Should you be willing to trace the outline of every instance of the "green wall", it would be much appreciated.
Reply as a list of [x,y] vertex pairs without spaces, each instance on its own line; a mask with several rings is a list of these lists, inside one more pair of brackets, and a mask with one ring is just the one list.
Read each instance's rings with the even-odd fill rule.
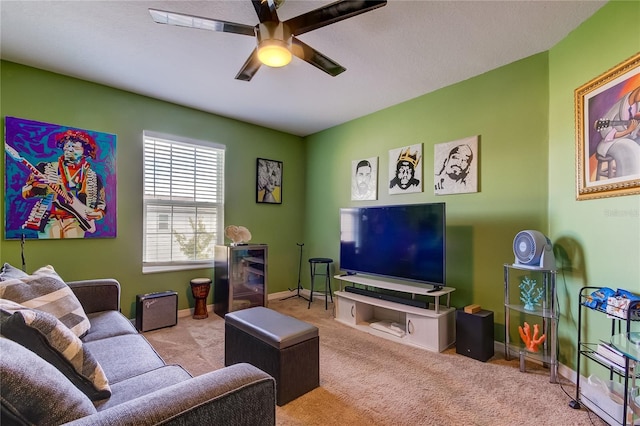
[[[640,2],[613,2],[609,3],[549,51],[537,54],[465,81],[310,136],[305,139],[78,80],[2,61],[1,114],[109,132],[118,134],[118,238],[100,240],[27,242],[26,251],[29,271],[47,263],[54,264],[64,278],[116,277],[123,283],[123,311],[131,315],[135,294],[174,288],[181,293],[181,309],[192,303],[188,289],[189,278],[212,273],[208,270],[143,275],[141,271],[142,233],[142,130],[146,129],[227,144],[226,224],[244,224],[253,232],[253,241],[270,244],[270,294],[296,285],[298,262],[298,242],[304,242],[304,257],[321,256],[339,258],[339,208],[358,205],[380,205],[445,201],[447,205],[447,284],[458,289],[452,295],[452,305],[459,307],[475,302],[495,312],[497,341],[504,339],[503,279],[502,264],[514,261],[511,244],[517,231],[536,228],[548,234],[554,242],[560,268],[557,288],[560,307],[560,362],[575,367],[577,292],[582,285],[606,285],[640,291],[640,196],[631,196],[575,202],[575,146],[573,90],[640,50],[640,40],[635,32],[619,30],[636,28]],[[433,145],[474,135],[480,135],[479,193],[439,196],[433,194]],[[423,143],[423,193],[388,195],[388,150]],[[280,206],[254,204],[255,160],[256,156],[284,160],[284,203]],[[351,160],[379,156],[379,197],[375,202],[350,201],[350,174]],[[18,265],[21,257],[18,241],[0,241],[0,259]],[[591,324],[593,331],[607,326]],[[303,273],[303,283],[308,287],[308,277]]]
[[[310,255],[323,255],[339,259],[339,208],[358,205],[382,205],[412,203],[445,202],[447,211],[447,285],[457,289],[452,295],[452,305],[460,307],[473,302],[494,311],[497,322],[503,323],[503,263],[513,262],[512,241],[517,232],[524,229],[547,229],[547,158],[548,58],[545,52],[348,123],[308,137],[307,215],[305,237],[310,243]],[[479,193],[434,196],[434,145],[479,134]],[[388,150],[417,143],[423,143],[423,193],[388,195]],[[379,157],[378,201],[360,202],[350,200],[351,161],[372,156]],[[504,327],[496,327],[497,336],[501,338]]]
[[[25,248],[28,273],[46,264],[52,264],[65,280],[105,277],[117,278],[122,284],[122,307],[125,315],[134,316],[135,294],[173,289],[179,292],[179,308],[194,306],[188,280],[200,276],[211,276],[212,269],[142,275],[142,222],[143,158],[142,131],[149,130],[219,143],[226,145],[225,224],[245,225],[252,233],[252,242],[269,244],[269,292],[283,291],[296,284],[298,264],[296,242],[302,241],[304,201],[304,166],[305,150],[302,138],[103,86],[4,61],[1,65],[1,117],[12,116],[117,134],[118,234],[115,239],[27,241]],[[281,205],[255,204],[256,161],[258,157],[281,160],[284,164],[283,201]],[[20,266],[20,242],[2,239],[0,243],[0,261]],[[5,210],[2,206],[2,224]]]
[[[640,195],[580,201],[576,201],[576,176],[574,102],[574,90],[639,52],[640,38],[637,31],[640,14],[640,2],[616,2],[609,3],[587,21],[549,51],[550,104],[549,109],[549,211],[550,236],[561,256],[558,264],[562,272],[559,277],[558,290],[562,315],[560,323],[559,342],[561,353],[560,362],[575,367],[575,355],[578,312],[577,295],[582,286],[606,286],[640,292]],[[586,323],[587,339],[598,339],[610,332],[610,321]]]
[[[524,229],[538,229],[551,237],[559,269],[557,290],[561,315],[559,330],[560,362],[575,368],[578,292],[583,285],[620,287],[640,292],[640,196],[630,196],[578,202],[575,195],[575,144],[573,90],[640,50],[640,39],[634,31],[620,31],[637,27],[637,18],[640,14],[640,2],[610,2],[549,51],[516,62],[462,82],[308,137],[307,208],[305,235],[312,255],[339,256],[339,208],[358,205],[380,205],[444,201],[447,205],[447,285],[457,289],[452,296],[452,305],[460,307],[474,302],[494,311],[496,340],[504,340],[504,322],[503,263],[513,262],[512,241],[517,232]],[[480,135],[480,193],[439,196],[433,194],[433,145],[476,134]],[[388,150],[416,143],[423,143],[424,193],[388,196]],[[379,156],[379,195],[377,201],[355,202],[350,200],[350,161],[371,156]],[[604,321],[599,328],[608,329],[609,323]]]

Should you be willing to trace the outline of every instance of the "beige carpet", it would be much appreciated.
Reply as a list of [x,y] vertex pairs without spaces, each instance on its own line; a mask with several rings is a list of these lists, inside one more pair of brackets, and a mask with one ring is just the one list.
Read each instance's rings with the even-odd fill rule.
[[[277,409],[277,425],[553,425],[605,425],[597,416],[584,410],[573,410],[568,405],[570,398],[563,390],[574,396],[575,388],[567,379],[560,378],[562,385],[549,383],[548,369],[527,362],[527,373],[520,373],[518,360],[506,361],[500,352],[485,364],[455,353],[455,347],[440,354],[414,348],[379,338],[343,325],[333,319],[331,304],[326,312],[323,301],[315,301],[310,310],[303,299],[293,298],[283,301],[269,301],[270,308],[316,325],[320,333],[320,387]],[[212,313],[207,320],[194,320],[189,317],[181,318],[177,326],[145,333],[147,338],[168,363],[178,363],[195,376],[224,367],[224,320]]]

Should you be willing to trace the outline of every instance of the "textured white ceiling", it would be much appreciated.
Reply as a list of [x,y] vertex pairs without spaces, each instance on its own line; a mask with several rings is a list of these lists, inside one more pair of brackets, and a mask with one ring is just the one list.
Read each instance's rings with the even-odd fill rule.
[[[390,0],[386,6],[302,35],[300,39],[347,68],[345,72],[333,78],[296,58],[287,67],[276,69],[263,66],[249,83],[233,79],[256,44],[252,37],[155,24],[149,14],[149,7],[252,25],[259,21],[249,0],[215,1],[18,1],[1,0],[0,5],[1,27],[0,52],[3,59],[87,80],[302,136],[314,133],[419,96],[512,62],[549,49],[600,8],[607,1],[410,1]],[[285,20],[329,3],[325,1],[287,0],[278,11],[279,19]]]

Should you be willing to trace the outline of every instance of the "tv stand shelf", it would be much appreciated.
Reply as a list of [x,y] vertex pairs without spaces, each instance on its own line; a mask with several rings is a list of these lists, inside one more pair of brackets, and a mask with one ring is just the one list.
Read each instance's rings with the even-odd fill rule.
[[420,285],[404,281],[389,279],[382,280],[370,277],[358,275],[336,275],[335,278],[341,281],[339,290],[343,290],[342,282],[348,282],[354,284],[360,284],[365,286],[397,291],[410,294],[413,299],[416,294],[429,296],[436,298],[434,303],[436,313],[439,313],[440,302],[439,298],[446,295],[447,298],[445,306],[450,308],[450,295],[456,288],[444,287],[440,290],[436,290]]
[[[338,275],[334,277],[341,282],[340,291],[335,292],[336,300],[336,320],[342,323],[377,336],[409,345],[438,352],[442,351],[451,346],[455,341],[455,321],[454,317],[455,309],[449,306],[450,294],[456,289],[448,287],[432,292],[426,287],[407,282],[391,280],[384,280],[358,275]],[[414,298],[416,294],[432,297],[433,301],[427,309],[354,293],[342,291],[344,282],[406,293]],[[401,331],[400,336],[396,333],[381,331],[380,327],[375,328],[371,325],[382,321],[395,323]],[[446,304],[441,306],[440,301],[441,296],[446,296]]]

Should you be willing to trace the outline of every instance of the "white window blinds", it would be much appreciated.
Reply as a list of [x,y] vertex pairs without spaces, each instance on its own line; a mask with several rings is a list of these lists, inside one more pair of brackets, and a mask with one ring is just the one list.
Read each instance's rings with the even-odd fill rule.
[[225,147],[221,145],[144,131],[144,251],[143,258],[144,266],[153,266],[209,262],[213,259],[214,245],[223,243],[224,181],[224,161]]

